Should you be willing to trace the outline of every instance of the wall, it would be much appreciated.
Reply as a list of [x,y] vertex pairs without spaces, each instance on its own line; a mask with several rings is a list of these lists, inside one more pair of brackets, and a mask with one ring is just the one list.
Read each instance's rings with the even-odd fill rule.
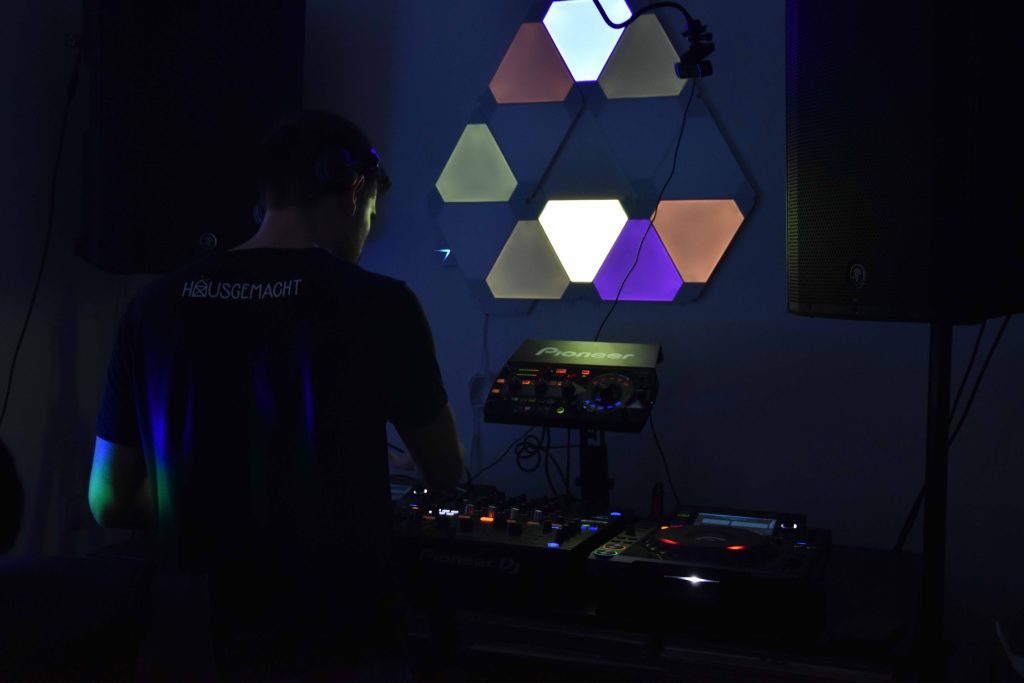
[[[922,325],[861,323],[800,318],[785,313],[784,13],[782,0],[691,0],[686,7],[716,34],[715,75],[704,83],[706,102],[756,190],[758,201],[701,299],[690,305],[620,304],[606,328],[603,338],[663,344],[665,357],[655,421],[681,498],[685,501],[805,512],[813,524],[833,529],[837,543],[890,547],[922,481],[928,334]],[[468,387],[481,365],[484,317],[457,270],[439,265],[438,238],[428,198],[448,155],[532,2],[454,0],[438,3],[385,0],[372,3],[308,1],[307,105],[331,107],[363,123],[393,176],[394,188],[379,208],[379,226],[362,265],[404,279],[418,292],[434,330],[441,365],[464,441],[471,442],[474,421]],[[76,553],[123,536],[94,529],[84,503],[94,421],[113,326],[125,301],[144,279],[101,275],[72,254],[81,197],[81,134],[84,110],[81,95],[72,110],[54,234],[42,287],[15,376],[11,406],[1,433],[14,452],[29,498],[17,554]],[[1018,418],[1024,332],[1016,319],[1009,327],[952,455],[950,495],[950,624],[962,645],[956,666],[964,670],[986,655],[991,618],[1008,616],[1024,605],[1018,577],[1024,567],[1014,521],[1024,510],[1016,490],[1021,479],[1024,428]],[[70,54],[63,37],[79,26],[76,2],[7,4],[0,24],[4,97],[0,98],[0,189],[7,219],[0,231],[0,365],[5,379],[43,245],[49,181]],[[529,315],[490,317],[487,369],[494,372],[526,337],[590,338],[607,308],[592,301],[539,303]],[[650,432],[610,437],[610,465],[616,501],[643,511],[651,484],[665,475]],[[543,493],[543,476],[519,474],[510,457],[486,478],[510,492]],[[489,463],[521,429],[484,424],[480,460]],[[959,377],[969,355],[974,329],[956,332],[954,376]]]

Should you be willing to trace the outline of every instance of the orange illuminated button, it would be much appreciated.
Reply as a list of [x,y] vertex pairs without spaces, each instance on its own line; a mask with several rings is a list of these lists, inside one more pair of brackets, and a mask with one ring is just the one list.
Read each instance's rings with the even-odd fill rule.
[[739,545],[735,545],[733,546],[729,546],[725,549],[735,551],[745,550],[748,546]]
[[499,394],[501,393],[501,389],[499,388],[492,388],[491,393],[492,394]]
[[566,374],[568,369],[564,368],[559,368],[555,370],[556,375],[557,374]]
[[494,521],[494,517],[483,516],[481,518],[480,516],[480,521],[486,523],[490,523]]
[[678,545],[681,544],[677,541],[669,539],[660,539],[662,543],[664,543],[674,545]]
[[497,384],[503,384],[506,382],[505,378],[499,378],[495,380]]

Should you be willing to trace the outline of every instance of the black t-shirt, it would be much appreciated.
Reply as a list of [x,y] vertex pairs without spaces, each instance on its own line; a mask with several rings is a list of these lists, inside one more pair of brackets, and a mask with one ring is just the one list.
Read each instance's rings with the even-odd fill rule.
[[416,427],[434,419],[447,402],[428,325],[416,296],[401,281],[367,272],[320,249],[250,249],[213,255],[145,288],[130,304],[117,331],[96,432],[101,439],[142,448],[161,531],[182,567],[210,570],[221,593],[238,604],[265,603],[273,620],[306,623],[341,620],[335,627],[348,628],[382,613],[382,601],[392,594],[391,513],[386,451],[386,420],[402,427]]

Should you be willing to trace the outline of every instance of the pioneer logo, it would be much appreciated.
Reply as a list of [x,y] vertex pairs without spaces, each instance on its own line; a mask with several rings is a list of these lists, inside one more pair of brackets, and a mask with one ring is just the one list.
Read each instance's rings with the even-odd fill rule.
[[518,574],[521,564],[515,559],[508,557],[502,557],[497,559],[440,553],[428,548],[421,551],[420,560],[432,561],[441,564],[465,567],[482,570],[495,570],[501,573],[514,576]]
[[598,352],[561,350],[556,347],[544,347],[535,353],[536,356],[552,355],[557,357],[572,358],[610,359],[617,360],[626,359],[636,356],[632,353],[623,354],[617,353]]

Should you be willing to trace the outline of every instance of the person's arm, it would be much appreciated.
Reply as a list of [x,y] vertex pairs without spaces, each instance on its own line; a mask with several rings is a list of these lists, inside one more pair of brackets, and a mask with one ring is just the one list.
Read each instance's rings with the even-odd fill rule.
[[453,413],[447,402],[435,419],[425,424],[414,427],[404,427],[400,424],[395,425],[413,460],[416,464],[428,488],[447,491],[454,488],[462,478],[464,467],[463,448],[456,429]]
[[97,437],[94,452],[88,495],[90,508],[95,519],[102,526],[110,528],[154,527],[156,522],[153,502],[142,450],[136,447],[119,444]]

